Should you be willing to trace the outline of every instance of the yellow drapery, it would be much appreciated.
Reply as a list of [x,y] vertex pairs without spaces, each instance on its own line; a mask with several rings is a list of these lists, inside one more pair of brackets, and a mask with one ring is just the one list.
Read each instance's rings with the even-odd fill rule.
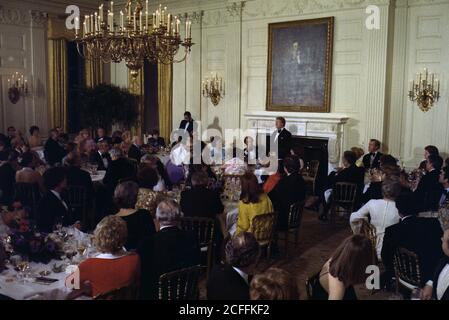
[[172,82],[173,75],[173,71],[172,64],[168,65],[159,63],[158,66],[158,102],[159,124],[160,136],[169,141],[170,136],[172,129],[172,90],[173,80]]
[[85,83],[87,87],[94,87],[104,82],[103,67],[103,63],[97,59],[92,60],[86,59],[85,60]]
[[50,16],[48,20],[47,30],[48,42],[48,80],[49,96],[50,122],[52,127],[61,126],[65,131],[67,128],[67,93],[68,89],[67,40],[70,40],[70,34],[66,30],[63,20]]

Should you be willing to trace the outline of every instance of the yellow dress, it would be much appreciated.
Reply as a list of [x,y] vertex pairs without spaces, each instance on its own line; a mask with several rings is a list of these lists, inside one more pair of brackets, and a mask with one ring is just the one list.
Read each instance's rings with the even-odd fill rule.
[[260,196],[260,199],[258,203],[251,203],[247,204],[241,201],[239,203],[239,212],[237,224],[237,234],[242,232],[246,232],[250,230],[252,225],[252,221],[255,216],[273,212],[273,206],[271,200],[265,193]]

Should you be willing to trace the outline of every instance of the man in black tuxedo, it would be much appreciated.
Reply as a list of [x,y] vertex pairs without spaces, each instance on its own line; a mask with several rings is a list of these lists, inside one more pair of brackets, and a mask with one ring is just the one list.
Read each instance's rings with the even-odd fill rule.
[[399,196],[396,200],[396,205],[401,219],[399,223],[386,228],[383,243],[381,254],[382,260],[386,270],[385,275],[385,280],[389,281],[394,274],[393,257],[397,249],[400,247],[404,248],[417,254],[420,262],[421,278],[423,282],[422,285],[433,279],[434,272],[439,260],[442,256],[441,239],[443,233],[440,222],[435,218],[421,218],[417,216],[416,204],[418,200],[411,194]]
[[442,169],[439,177],[439,181],[443,188],[440,198],[439,203],[439,207],[443,206],[445,203],[449,201],[449,166],[448,168],[447,166]]
[[99,150],[91,152],[91,153],[89,157],[89,162],[97,164],[98,168],[96,169],[101,170],[107,170],[108,167],[111,161],[112,161],[109,152],[109,145],[107,141],[108,140],[101,140],[97,145]]
[[253,272],[259,256],[259,245],[253,234],[244,232],[232,238],[228,242],[225,247],[226,263],[217,265],[211,271],[207,284],[207,300],[249,300],[249,290],[250,276]]
[[133,143],[130,148],[128,152],[128,157],[135,160],[139,163],[140,163],[140,160],[143,154],[142,151],[143,141],[141,137],[139,136],[134,136],[133,139]]
[[111,137],[107,136],[106,130],[104,128],[100,127],[97,130],[97,138],[96,136],[95,141],[98,145],[99,142],[106,141],[109,145],[112,141]]
[[437,267],[432,281],[428,281],[422,292],[421,300],[428,300],[432,298],[439,300],[449,301],[449,228],[444,233],[442,240],[442,249],[444,253],[444,257],[440,261]]
[[183,130],[189,133],[190,134],[192,134],[194,127],[194,120],[193,120],[190,112],[186,111],[184,114],[184,120],[182,120],[180,124],[179,129]]
[[434,155],[430,155],[426,163],[426,173],[421,179],[414,193],[415,197],[419,200],[419,208],[420,212],[431,211],[436,211],[439,209],[441,196],[443,191],[443,187],[440,183],[440,171],[443,164],[443,159],[439,156]]
[[12,140],[14,140],[17,136],[17,131],[15,127],[13,126],[11,126],[7,128],[7,146],[10,150],[12,147]]
[[71,216],[67,202],[63,199],[62,195],[67,186],[67,182],[65,168],[55,167],[56,168],[51,168],[46,171],[43,176],[45,186],[47,191],[38,204],[37,226],[40,231],[45,232],[52,232],[56,223],[61,223],[65,226],[72,225],[74,221]]
[[66,154],[65,149],[60,145],[58,141],[58,137],[59,135],[57,130],[53,128],[50,132],[49,137],[45,144],[44,149],[44,154],[46,162],[51,166],[62,163],[62,160]]
[[10,153],[10,151],[7,147],[6,140],[2,140],[0,136],[0,162],[5,161],[7,161]]
[[380,159],[383,154],[379,151],[381,147],[381,145],[380,141],[375,139],[371,139],[369,143],[368,149],[369,153],[364,156],[363,159],[363,164],[365,169],[367,170],[377,168],[375,169],[380,168]]
[[16,172],[18,166],[17,161],[17,154],[13,152],[9,153],[4,155],[7,156],[7,161],[0,160],[0,204],[9,206],[13,200],[14,194],[14,188]]
[[152,131],[152,136],[149,140],[148,143],[150,147],[155,148],[163,147],[164,149],[166,146],[166,144],[164,138],[160,137],[159,134],[160,134],[158,130],[156,130],[156,129]]
[[277,228],[281,231],[286,231],[288,224],[288,218],[291,205],[305,200],[306,192],[306,186],[303,177],[299,174],[300,164],[299,159],[294,156],[290,156],[284,159],[284,170],[285,174],[273,190],[268,194],[278,215]]
[[191,177],[192,189],[181,192],[181,198],[180,203],[183,214],[188,217],[201,217],[215,219],[219,215],[223,213],[224,208],[218,193],[212,190],[207,189],[208,180],[209,180],[207,173],[202,171],[194,172]]
[[278,145],[278,160],[282,160],[289,155],[290,155],[292,146],[292,134],[285,128],[286,122],[285,118],[281,117],[276,117],[276,130],[271,136],[270,142],[270,146]]
[[112,194],[120,179],[135,179],[136,175],[136,167],[131,161],[124,157],[123,151],[118,148],[113,148],[110,152],[111,157],[111,161],[107,169],[103,182],[106,187],[109,191],[111,195]]
[[173,271],[200,264],[200,250],[198,240],[194,233],[180,229],[179,224],[182,214],[179,205],[173,200],[164,200],[158,206],[156,212],[156,226],[159,231],[150,238],[144,239],[138,250],[141,260],[141,293],[143,299],[157,299],[156,287],[160,275]]

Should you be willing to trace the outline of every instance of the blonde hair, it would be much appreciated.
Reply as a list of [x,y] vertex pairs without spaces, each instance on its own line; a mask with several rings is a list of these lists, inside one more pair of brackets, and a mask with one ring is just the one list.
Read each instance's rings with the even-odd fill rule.
[[94,244],[98,251],[104,253],[111,253],[113,254],[121,251],[126,241],[128,233],[127,226],[124,220],[120,217],[111,215],[104,218],[98,223],[94,232]]

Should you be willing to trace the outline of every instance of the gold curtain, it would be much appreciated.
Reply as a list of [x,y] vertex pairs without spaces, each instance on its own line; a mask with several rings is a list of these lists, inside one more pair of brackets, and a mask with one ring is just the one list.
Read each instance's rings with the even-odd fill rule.
[[173,71],[172,64],[168,65],[159,63],[158,66],[158,101],[159,123],[160,136],[169,141],[170,136],[172,129],[172,92],[173,80],[172,82],[173,75]]
[[85,78],[86,86],[89,87],[94,87],[104,82],[103,69],[103,64],[99,59],[91,60],[85,59]]
[[134,135],[143,135],[142,128],[144,113],[144,68],[141,68],[138,73],[137,77],[132,77],[130,70],[128,70],[128,88],[130,93],[134,94],[138,96],[138,109],[139,115],[136,123],[131,129],[131,133]]

